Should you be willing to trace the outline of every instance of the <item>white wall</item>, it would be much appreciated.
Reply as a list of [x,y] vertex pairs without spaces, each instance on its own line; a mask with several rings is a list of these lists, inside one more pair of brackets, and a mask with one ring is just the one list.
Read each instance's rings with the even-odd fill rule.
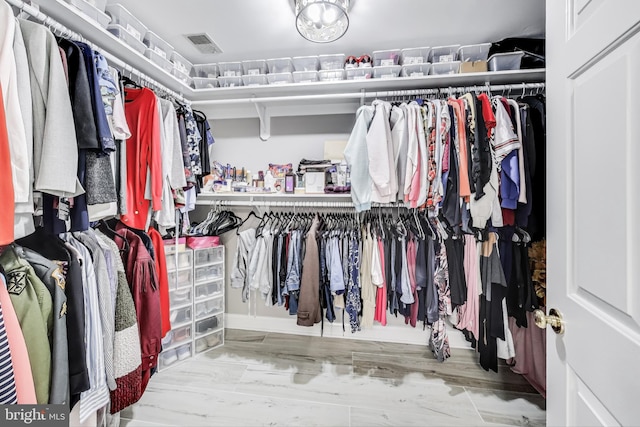
[[269,163],[281,164],[286,163],[292,163],[295,169],[302,158],[311,159],[323,159],[324,142],[328,140],[347,140],[355,120],[355,114],[350,115],[302,116],[296,117],[275,117],[271,119],[271,138],[267,141],[262,141],[259,137],[259,119],[244,119],[210,120],[213,135],[216,142],[212,149],[212,159],[225,164],[229,163],[239,168],[244,167],[256,174],[258,170],[266,170]]

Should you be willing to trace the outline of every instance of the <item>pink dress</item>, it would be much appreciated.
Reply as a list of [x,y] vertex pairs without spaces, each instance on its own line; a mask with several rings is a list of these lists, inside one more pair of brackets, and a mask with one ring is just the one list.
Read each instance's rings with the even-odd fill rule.
[[18,404],[37,404],[36,400],[35,387],[30,364],[29,357],[21,328],[14,309],[7,288],[0,279],[0,305],[2,307],[7,337],[11,351]]

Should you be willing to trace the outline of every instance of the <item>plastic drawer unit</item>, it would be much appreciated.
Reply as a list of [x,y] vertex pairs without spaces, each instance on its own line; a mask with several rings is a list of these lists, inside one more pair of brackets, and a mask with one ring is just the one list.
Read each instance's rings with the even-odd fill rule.
[[193,289],[190,287],[184,288],[170,290],[169,294],[170,304],[170,308],[176,308],[188,306],[192,304],[193,300]]
[[190,324],[170,330],[162,340],[163,352],[171,348],[174,348],[179,345],[185,342],[191,341],[192,337],[192,326],[193,325]]
[[199,283],[213,281],[223,279],[223,267],[225,266],[221,265],[212,265],[195,267],[194,272],[195,283]]
[[177,253],[177,269],[176,266],[176,254],[166,254],[167,271],[172,271],[178,269],[182,269],[193,266],[192,265],[193,251],[190,249]]
[[223,314],[218,314],[196,321],[194,328],[195,332],[195,336],[198,337],[209,333],[217,330],[223,327]]
[[184,307],[170,310],[170,319],[172,327],[175,327],[179,325],[183,325],[187,323],[191,323],[192,319],[192,306],[188,306]]

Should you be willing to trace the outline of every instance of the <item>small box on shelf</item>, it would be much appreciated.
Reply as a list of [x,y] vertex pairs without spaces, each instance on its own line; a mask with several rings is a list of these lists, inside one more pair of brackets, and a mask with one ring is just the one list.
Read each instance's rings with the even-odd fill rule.
[[144,37],[143,41],[146,46],[151,50],[155,52],[164,58],[168,60],[171,56],[174,50],[172,46],[152,31],[147,31]]
[[146,47],[143,42],[134,36],[129,32],[125,30],[125,28],[117,24],[107,26],[107,30],[116,37],[123,41],[126,44],[141,54],[144,54]]
[[193,64],[192,69],[192,76],[200,78],[217,78],[219,75],[218,64],[214,63],[209,63],[207,64]]
[[238,87],[243,86],[243,81],[241,76],[222,76],[218,77],[218,82],[220,87]]
[[217,78],[207,78],[197,77],[193,77],[191,78],[193,85],[194,89],[206,89],[215,88],[219,86],[219,83]]
[[318,72],[316,71],[296,71],[292,73],[293,75],[293,79],[295,83],[304,83],[317,82],[318,80]]
[[452,62],[457,60],[457,53],[460,45],[452,45],[433,47],[430,52],[429,56],[429,60],[432,64],[436,63],[445,62]]
[[267,73],[267,65],[266,60],[247,60],[243,61],[242,60],[243,75],[263,75]]
[[403,64],[400,76],[404,77],[421,77],[429,75],[431,67],[431,64],[427,62],[423,63],[416,63],[404,65]]
[[488,65],[489,71],[520,70],[521,60],[525,53],[521,52],[496,53],[492,55],[488,61]]
[[171,73],[173,69],[173,64],[165,57],[161,55],[157,52],[148,48],[144,52],[145,57],[149,58],[152,62],[160,67],[167,72]]
[[345,58],[345,54],[327,54],[325,55],[319,55],[320,70],[333,70],[344,69]]
[[219,77],[241,77],[243,72],[242,63],[240,62],[223,62],[218,63]]
[[273,73],[267,74],[267,76],[268,84],[273,85],[277,84],[281,84],[292,83],[293,81],[293,76],[291,72],[284,72],[280,73]]
[[459,73],[460,63],[459,61],[453,61],[449,62],[437,62],[432,64],[430,71],[431,75],[444,75],[455,74]]
[[267,83],[267,78],[266,74],[258,74],[254,75],[243,75],[242,77],[243,85],[246,86],[257,86],[266,85]]
[[292,58],[293,65],[296,72],[308,72],[317,71],[319,67],[319,60],[318,56],[301,56]]
[[331,70],[319,70],[318,75],[320,81],[337,81],[345,79],[345,69],[333,69]]
[[406,65],[424,63],[429,62],[429,54],[432,48],[428,47],[419,47],[417,48],[409,48],[401,50],[400,59],[400,65]]
[[117,3],[113,4],[108,4],[105,9],[106,13],[111,17],[111,25],[120,25],[126,31],[133,36],[139,41],[142,42],[147,31],[147,27],[121,4]]
[[477,44],[460,46],[457,52],[458,60],[462,62],[466,62],[487,61],[489,51],[491,47],[491,43],[483,43],[481,44]]
[[392,65],[388,66],[373,66],[373,72],[374,78],[381,78],[383,79],[396,78],[399,76],[402,66],[396,65]]
[[387,66],[391,66],[398,65],[400,57],[401,51],[400,49],[393,49],[389,50],[381,50],[373,52],[373,67]]
[[268,73],[290,73],[294,71],[293,66],[292,60],[288,56],[283,58],[275,58],[266,60],[268,68]]

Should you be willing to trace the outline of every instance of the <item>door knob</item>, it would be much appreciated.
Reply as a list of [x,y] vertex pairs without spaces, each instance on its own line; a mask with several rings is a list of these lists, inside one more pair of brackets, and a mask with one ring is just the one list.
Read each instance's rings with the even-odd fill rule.
[[533,310],[535,325],[542,329],[546,328],[547,325],[551,326],[552,330],[557,334],[563,334],[565,329],[563,317],[560,311],[553,308],[549,310],[549,315],[545,315],[544,311],[539,309]]

